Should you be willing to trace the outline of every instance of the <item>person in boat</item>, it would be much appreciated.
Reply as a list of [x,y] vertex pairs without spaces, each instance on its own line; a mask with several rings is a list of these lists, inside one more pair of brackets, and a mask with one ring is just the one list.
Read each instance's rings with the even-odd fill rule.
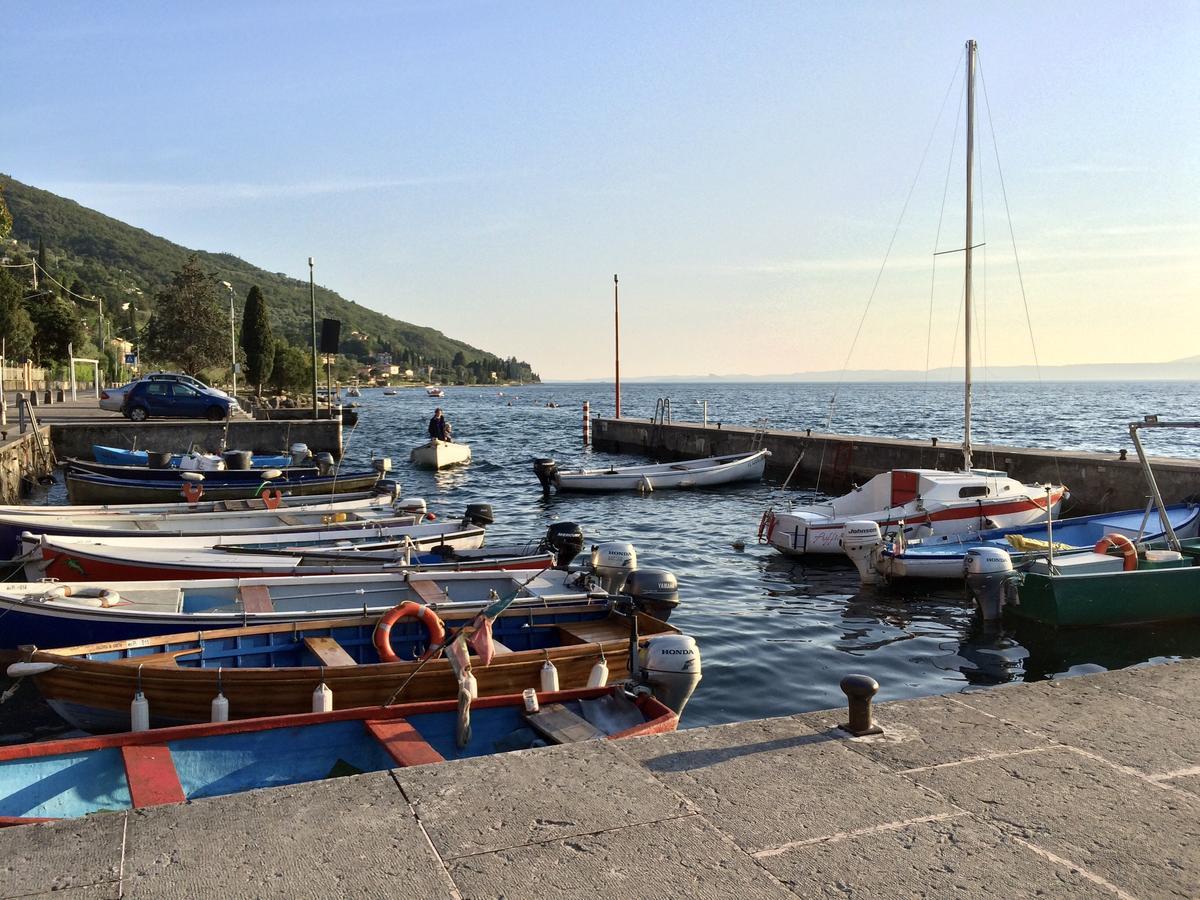
[[451,426],[445,419],[441,408],[439,406],[435,411],[428,425],[428,432],[431,439],[441,440],[448,442],[452,440],[451,433]]

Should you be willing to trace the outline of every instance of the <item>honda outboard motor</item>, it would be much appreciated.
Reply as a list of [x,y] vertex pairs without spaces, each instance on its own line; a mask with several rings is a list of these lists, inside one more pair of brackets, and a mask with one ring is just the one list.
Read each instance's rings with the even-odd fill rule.
[[644,568],[632,572],[626,577],[621,593],[631,597],[639,610],[654,618],[665,622],[679,604],[678,582],[674,574],[667,570],[656,568]]
[[465,525],[471,525],[485,527],[495,522],[491,505],[486,503],[473,503],[467,505],[462,522]]
[[637,558],[636,551],[632,544],[625,542],[605,542],[593,547],[591,558],[591,569],[600,581],[602,587],[607,593],[614,594],[619,592],[629,574],[637,569]]
[[651,690],[655,698],[674,711],[677,715],[681,713],[702,678],[700,652],[694,639],[684,634],[662,634],[649,637],[639,649],[638,658],[641,679]]
[[327,452],[320,452],[315,458],[320,476],[329,476],[333,474],[335,469],[335,462],[333,456]]
[[964,571],[967,584],[985,621],[994,621],[1001,618],[1004,605],[1009,604],[1016,605],[1019,601],[1017,590],[1020,576],[1015,572],[1010,554],[1004,549],[996,547],[979,547],[969,549],[964,560]]
[[556,568],[560,569],[565,571],[573,560],[582,552],[584,545],[584,534],[581,526],[572,522],[556,522],[549,526],[543,541],[544,545],[555,552],[557,561]]
[[395,479],[382,479],[376,482],[373,489],[376,495],[386,496],[391,498],[393,502],[398,500],[401,495],[401,483]]
[[547,497],[550,494],[551,486],[557,484],[557,465],[555,460],[551,458],[538,458],[534,460],[533,467],[535,474],[542,486],[543,492]]
[[305,443],[294,443],[290,448],[291,466],[303,466],[311,456],[311,452]]
[[842,549],[857,568],[862,584],[874,584],[878,579],[876,568],[877,554],[883,543],[880,528],[876,522],[868,520],[857,520],[845,522],[840,542]]

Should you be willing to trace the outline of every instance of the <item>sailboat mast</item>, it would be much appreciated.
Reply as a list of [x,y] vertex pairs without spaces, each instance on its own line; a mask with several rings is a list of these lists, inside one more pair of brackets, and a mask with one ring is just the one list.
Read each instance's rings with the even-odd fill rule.
[[972,401],[972,346],[971,337],[972,315],[972,257],[973,235],[973,177],[975,62],[977,45],[975,40],[969,40],[966,45],[967,55],[967,99],[965,223],[964,322],[965,352],[964,431],[963,443],[964,471],[970,472],[972,468],[971,427]]

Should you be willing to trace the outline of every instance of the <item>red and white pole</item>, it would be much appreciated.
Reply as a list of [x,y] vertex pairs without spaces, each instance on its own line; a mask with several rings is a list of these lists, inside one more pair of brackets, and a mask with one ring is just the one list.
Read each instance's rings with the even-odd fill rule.
[[590,401],[584,401],[583,406],[583,444],[586,446],[590,444]]

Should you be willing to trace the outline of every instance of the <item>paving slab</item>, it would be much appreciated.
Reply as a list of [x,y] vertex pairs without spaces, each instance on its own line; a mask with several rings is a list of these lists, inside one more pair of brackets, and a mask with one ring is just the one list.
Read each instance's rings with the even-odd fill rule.
[[1018,690],[1004,688],[961,695],[957,700],[975,709],[1045,734],[1056,741],[1096,753],[1117,764],[1128,766],[1149,774],[1162,774],[1200,765],[1200,744],[1184,735],[1200,733],[1200,722],[1189,716],[1116,690],[1109,680],[1095,678],[1071,678],[1028,686]]
[[126,813],[121,812],[55,822],[0,829],[0,896],[7,898],[51,891],[62,891],[99,885],[100,897],[111,891],[118,896]]
[[450,870],[464,900],[479,898],[546,897],[585,900],[598,898],[675,897],[754,900],[794,900],[794,896],[749,856],[737,850],[711,823],[695,815],[688,817],[461,858],[450,862]]
[[48,891],[42,893],[21,895],[20,900],[119,900],[122,896],[120,882],[114,881],[99,884]]
[[[1200,660],[1185,660],[1174,662],[1136,667],[1089,677],[1087,681],[1100,681],[1111,688],[1196,718],[1200,718],[1200,706],[1196,703],[1200,694]],[[1063,684],[1075,679],[1063,679]]]
[[845,748],[845,741],[819,732],[795,718],[778,718],[678,732],[660,737],[621,741],[620,750],[638,760],[660,781],[687,797],[699,812],[716,823],[744,849],[753,852],[797,840],[815,838],[876,825],[955,811],[936,795],[914,783],[889,774],[883,765]]
[[1188,775],[1165,779],[1162,783],[1187,791],[1200,797],[1200,772]]
[[129,814],[124,876],[124,898],[283,896],[436,897],[448,894],[451,884],[390,774],[383,772],[213,798],[185,804],[138,810]]
[[844,740],[847,748],[871,758],[894,770],[901,770],[943,764],[969,758],[1014,752],[1051,746],[1051,742],[1020,725],[984,713],[950,697],[935,697],[920,700],[876,705],[874,709],[876,723],[884,728],[884,734],[854,738],[837,728],[848,719],[846,709],[810,713],[795,717],[809,725]]
[[1077,869],[1049,861],[1022,844],[965,813],[953,818],[805,844],[760,859],[763,865],[799,896],[888,900],[903,897],[1006,897],[1035,896],[1043,898],[1112,898],[1112,893],[1085,878]]
[[931,787],[954,804],[971,811],[1007,833],[1080,866],[1135,896],[1200,896],[1200,799],[1176,790],[1165,789],[1103,762],[1063,748],[921,771],[907,776]]
[[592,741],[576,744],[522,751],[443,764],[394,770],[394,775],[441,856],[445,859],[680,817],[693,812],[684,799],[661,784],[629,758],[617,752],[614,742]]

